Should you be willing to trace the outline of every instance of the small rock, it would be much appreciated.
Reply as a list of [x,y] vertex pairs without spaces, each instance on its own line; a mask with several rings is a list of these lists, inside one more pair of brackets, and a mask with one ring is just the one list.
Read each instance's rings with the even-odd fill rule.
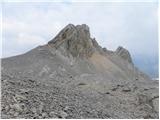
[[9,113],[10,115],[14,115],[15,112],[14,109],[10,109]]
[[11,108],[18,112],[22,112],[23,111],[19,104],[14,104],[9,106],[11,107]]
[[42,113],[42,117],[45,118],[48,116],[47,113],[43,112],[45,113]]
[[7,104],[7,106],[5,106],[5,110],[7,113],[10,109],[10,108]]
[[146,104],[145,105],[141,105],[137,107],[134,113],[134,114],[137,118],[141,118],[142,120],[142,118],[149,119],[151,114],[152,108],[150,105]]
[[40,116],[37,118],[41,119],[44,117]]
[[130,92],[132,90],[128,87],[125,87],[121,90],[124,92]]
[[110,94],[110,92],[106,92],[105,94]]
[[26,93],[26,94],[31,90],[27,89],[20,89],[21,93]]
[[56,113],[52,111],[52,112],[49,113],[49,116],[53,118],[58,118],[56,115]]
[[15,112],[14,115],[16,117],[20,114],[17,112]]
[[69,109],[69,107],[67,105],[64,109],[64,111],[70,110]]
[[17,100],[25,100],[27,98],[24,96],[16,94],[15,97]]
[[153,105],[154,109],[158,114],[159,112],[159,99],[157,98],[153,100]]
[[66,112],[62,111],[60,111],[60,117],[62,118],[66,118],[68,115]]
[[34,113],[38,112],[37,111],[37,110],[34,106],[32,109],[31,107],[31,111]]
[[41,113],[43,109],[44,104],[41,102],[39,108],[39,112]]
[[137,99],[137,103],[140,105],[146,103],[148,103],[149,100],[147,96],[143,94],[139,94]]
[[82,82],[77,85],[79,86],[87,85],[84,83]]
[[71,78],[73,78],[73,76],[68,77]]

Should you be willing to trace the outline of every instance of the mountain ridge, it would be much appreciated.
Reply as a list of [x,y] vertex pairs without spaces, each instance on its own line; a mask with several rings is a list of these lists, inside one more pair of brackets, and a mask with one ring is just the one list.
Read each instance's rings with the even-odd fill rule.
[[150,80],[148,76],[136,68],[132,61],[129,51],[122,47],[118,47],[116,51],[110,51],[105,48],[103,48],[97,43],[96,39],[90,37],[89,27],[86,24],[78,25],[69,24],[57,34],[58,35],[45,45],[39,46],[24,54],[8,58],[2,59],[2,106],[1,110],[2,114],[2,118],[76,118],[148,118],[158,118],[158,107],[159,103],[158,82]]
[[[49,47],[51,45],[55,45],[53,46],[57,49],[58,46],[62,44],[64,43],[62,42],[68,42],[65,44],[67,44],[65,49],[68,50],[72,48],[69,48],[73,46],[75,47],[75,49],[73,48],[69,51],[71,52],[75,51],[77,47],[77,54],[79,54],[80,50],[78,49],[88,49],[89,52],[90,50],[90,57],[93,52],[98,51],[100,53],[104,54],[104,53],[108,54],[109,53],[113,53],[117,54],[129,62],[132,63],[132,59],[130,54],[129,51],[121,46],[118,47],[116,51],[110,51],[105,48],[102,48],[95,39],[90,37],[90,32],[89,27],[85,24],[74,26],[73,24],[69,24],[64,28],[63,28],[60,32],[55,38],[48,42]],[[82,46],[74,46],[77,45],[82,44]],[[78,34],[81,37],[79,38],[78,39]],[[75,43],[73,42],[71,41],[75,41]],[[73,37],[74,39],[71,38]],[[84,54],[86,53],[81,53]],[[85,40],[87,41],[84,41]],[[86,51],[87,53],[87,50]]]

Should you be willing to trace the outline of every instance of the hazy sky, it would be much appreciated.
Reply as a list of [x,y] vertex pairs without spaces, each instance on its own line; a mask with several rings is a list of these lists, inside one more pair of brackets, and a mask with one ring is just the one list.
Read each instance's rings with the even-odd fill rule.
[[90,2],[81,2],[75,3],[68,0],[58,2],[20,2],[4,2],[2,5],[2,21],[3,25],[2,40],[3,40],[2,47],[2,57],[7,57],[23,53],[39,45],[43,45],[53,38],[65,26],[70,23],[77,25],[78,24],[87,24],[90,28],[91,36],[96,38],[96,39],[100,45],[108,49],[115,50],[118,46],[122,46],[128,49],[131,54],[135,64],[142,70],[149,74],[153,77],[158,77],[158,3],[154,1],[155,2]]

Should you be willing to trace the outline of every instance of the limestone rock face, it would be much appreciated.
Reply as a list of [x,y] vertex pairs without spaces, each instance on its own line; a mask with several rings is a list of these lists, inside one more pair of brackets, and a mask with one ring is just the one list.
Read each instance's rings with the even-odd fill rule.
[[88,26],[84,24],[75,26],[71,24],[70,24],[66,26],[55,38],[48,43],[50,46],[50,44],[54,46],[58,49],[64,49],[67,51],[65,52],[71,53],[73,57],[79,57],[77,56],[86,57],[91,56],[94,50],[93,43],[92,44],[92,39],[90,37],[90,33],[89,28]]
[[132,59],[130,54],[129,51],[124,48],[120,46],[116,49],[115,53],[121,57],[125,60],[126,60],[130,63],[132,63]]

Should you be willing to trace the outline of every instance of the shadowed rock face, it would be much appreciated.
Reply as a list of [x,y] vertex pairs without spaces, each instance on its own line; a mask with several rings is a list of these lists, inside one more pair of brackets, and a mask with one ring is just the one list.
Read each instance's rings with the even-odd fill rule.
[[38,118],[36,119],[45,118],[111,118],[119,119],[122,118],[159,118],[159,104],[158,81],[152,81],[147,75],[140,71],[134,66],[129,51],[119,46],[116,51],[111,51],[106,48],[102,48],[97,42],[95,38],[90,37],[89,27],[84,24],[80,25],[76,25],[69,24],[53,39],[46,44],[47,45],[40,46],[22,55],[2,59],[2,76],[1,81],[2,85],[2,101],[1,99],[2,106],[1,108],[2,118]]

